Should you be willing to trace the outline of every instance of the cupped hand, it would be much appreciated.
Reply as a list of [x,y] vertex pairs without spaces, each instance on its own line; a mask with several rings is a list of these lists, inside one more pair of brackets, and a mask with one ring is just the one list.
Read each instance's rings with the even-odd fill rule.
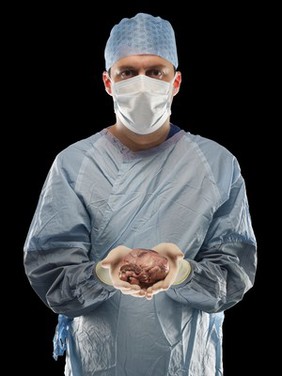
[[123,263],[124,257],[133,249],[121,245],[111,250],[107,256],[101,261],[100,265],[104,268],[109,270],[109,274],[112,281],[113,286],[124,294],[127,295],[131,295],[135,297],[144,297],[146,293],[139,285],[135,284],[131,284],[126,281],[122,281],[119,277],[119,272],[120,268]]
[[169,262],[169,271],[166,277],[162,280],[157,282],[152,286],[147,288],[145,295],[145,298],[149,300],[156,294],[160,292],[168,290],[174,282],[177,276],[179,270],[180,264],[184,257],[183,253],[177,245],[173,243],[161,243],[152,248],[152,249],[156,251],[161,255],[167,258]]

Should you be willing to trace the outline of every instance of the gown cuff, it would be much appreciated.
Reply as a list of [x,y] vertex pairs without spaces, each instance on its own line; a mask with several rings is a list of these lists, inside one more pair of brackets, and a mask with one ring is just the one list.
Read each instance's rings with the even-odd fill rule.
[[189,262],[187,260],[183,259],[181,262],[178,273],[174,282],[173,285],[178,285],[182,283],[187,279],[191,272],[191,266]]
[[101,266],[101,262],[99,262],[96,264],[95,271],[97,276],[103,283],[108,285],[113,286],[113,284],[110,276],[109,269],[106,269]]

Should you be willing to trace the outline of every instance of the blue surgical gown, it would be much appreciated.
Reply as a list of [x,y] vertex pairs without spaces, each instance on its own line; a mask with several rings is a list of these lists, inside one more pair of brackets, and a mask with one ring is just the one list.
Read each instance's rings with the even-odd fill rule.
[[[241,301],[244,295],[254,284],[257,262],[256,241],[251,222],[245,184],[236,158],[225,148],[212,140],[181,130],[159,146],[144,151],[132,152],[110,133],[107,128],[100,132],[71,145],[57,155],[51,167],[43,187],[24,247],[24,264],[26,273],[32,287],[49,308],[54,312],[71,318],[66,356],[65,374],[75,376],[217,376],[223,375],[222,352],[222,329],[225,311]],[[111,286],[102,283],[94,273],[95,264],[106,256],[111,249],[117,246],[150,248],[162,242],[175,243],[184,253],[192,268],[191,274],[184,282],[156,295],[150,300],[124,295]]]

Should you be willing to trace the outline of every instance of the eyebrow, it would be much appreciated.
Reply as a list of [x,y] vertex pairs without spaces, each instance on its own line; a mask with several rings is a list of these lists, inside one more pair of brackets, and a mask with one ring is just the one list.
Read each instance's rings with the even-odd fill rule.
[[122,65],[118,67],[117,66],[117,70],[127,70],[125,69],[132,70],[136,70],[142,68],[146,70],[151,69],[160,69],[169,68],[166,65],[162,64],[154,64],[142,67],[137,67],[136,65],[132,65],[126,64],[127,65]]

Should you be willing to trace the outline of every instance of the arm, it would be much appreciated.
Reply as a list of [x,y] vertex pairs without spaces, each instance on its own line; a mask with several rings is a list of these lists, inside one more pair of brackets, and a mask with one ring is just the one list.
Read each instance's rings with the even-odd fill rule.
[[89,259],[91,222],[85,206],[83,202],[74,190],[74,184],[72,180],[62,167],[60,159],[56,159],[50,171],[43,187],[24,247],[24,265],[27,276],[32,287],[45,304],[55,312],[64,314],[70,317],[78,316],[93,309],[117,291],[113,287],[102,283],[93,272],[96,263]]
[[205,240],[197,255],[193,260],[189,260],[189,250],[187,250],[185,258],[189,261],[192,270],[188,278],[181,284],[177,286],[172,286],[166,293],[173,299],[201,310],[208,312],[216,312],[225,310],[233,306],[241,300],[246,292],[252,287],[254,283],[257,264],[256,242],[252,227],[244,182],[239,172],[237,164],[228,196],[214,214],[206,235]]

